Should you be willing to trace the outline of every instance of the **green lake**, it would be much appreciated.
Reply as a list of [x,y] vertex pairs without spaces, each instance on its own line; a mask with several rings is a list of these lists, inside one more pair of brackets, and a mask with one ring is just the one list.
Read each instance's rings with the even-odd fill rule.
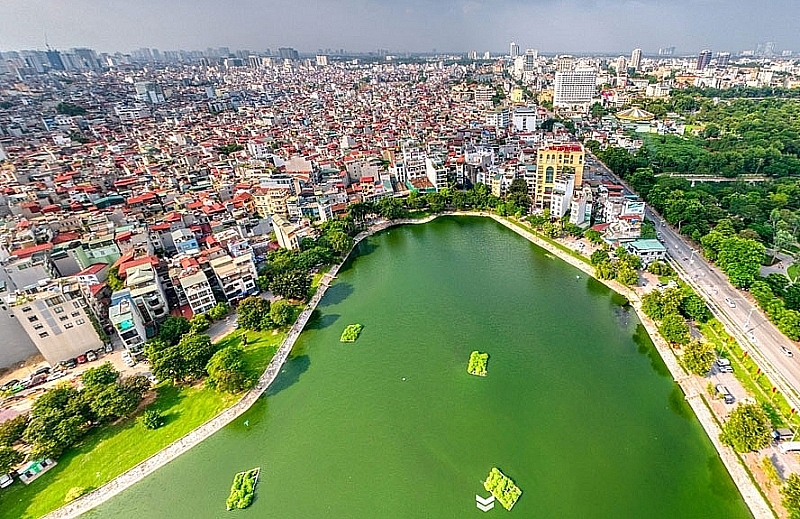
[[[488,218],[448,217],[426,224],[391,229],[363,241],[319,306],[320,315],[302,334],[289,361],[267,395],[244,416],[170,464],[84,517],[146,519],[179,518],[459,518],[509,514],[498,503],[487,514],[476,508],[476,494],[487,496],[481,482],[496,465],[524,491],[510,516],[523,518],[748,518],[750,514],[710,442],[635,315],[617,294]],[[225,503],[234,473],[258,466],[262,469],[254,503],[245,511],[225,512]],[[465,370],[472,350],[490,352],[487,378],[469,376]],[[352,322],[365,325],[359,339],[350,345],[338,342],[342,330]]]

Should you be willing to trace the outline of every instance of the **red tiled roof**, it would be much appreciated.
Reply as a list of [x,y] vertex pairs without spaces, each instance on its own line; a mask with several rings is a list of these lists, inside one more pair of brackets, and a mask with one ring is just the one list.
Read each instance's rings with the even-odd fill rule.
[[76,276],[90,275],[99,273],[109,265],[102,263],[96,263],[91,265],[85,269],[77,273]]
[[11,254],[16,256],[19,258],[26,258],[31,256],[39,252],[48,251],[53,248],[53,243],[46,243],[40,245],[32,246],[11,251]]

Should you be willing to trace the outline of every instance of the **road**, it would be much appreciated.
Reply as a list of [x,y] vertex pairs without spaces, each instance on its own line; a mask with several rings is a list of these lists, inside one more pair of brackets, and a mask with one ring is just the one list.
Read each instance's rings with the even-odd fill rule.
[[[655,223],[659,236],[683,279],[694,287],[710,306],[712,311],[750,354],[770,379],[787,397],[794,407],[800,410],[800,351],[796,350],[795,344],[783,335],[760,311],[756,306],[745,298],[740,291],[729,283],[725,274],[710,264],[674,229],[658,214],[648,206],[646,210],[646,217]],[[586,165],[596,174],[600,173],[623,185],[622,181],[599,161],[587,153]],[[782,348],[792,352],[793,356],[786,355]]]

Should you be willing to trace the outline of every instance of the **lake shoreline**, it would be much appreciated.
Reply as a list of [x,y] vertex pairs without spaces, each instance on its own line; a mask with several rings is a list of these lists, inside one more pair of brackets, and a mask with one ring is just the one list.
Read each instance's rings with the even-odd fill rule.
[[[48,519],[69,519],[77,517],[107,501],[140,481],[226,426],[249,409],[275,380],[312,313],[343,265],[347,262],[360,242],[373,235],[387,229],[408,224],[426,224],[441,216],[463,216],[488,217],[573,266],[596,280],[593,267],[527,230],[520,224],[487,212],[470,211],[435,214],[418,219],[382,220],[378,221],[355,237],[353,246],[344,258],[324,275],[316,292],[301,313],[260,379],[256,388],[245,393],[239,401],[196,429],[92,492],[44,516]],[[604,285],[627,298],[634,309],[675,381],[681,388],[687,400],[711,441],[752,514],[757,519],[775,517],[737,455],[719,441],[720,427],[705,401],[702,387],[680,367],[674,354],[658,332],[655,324],[641,312],[640,300],[636,292],[613,280],[598,280]]]

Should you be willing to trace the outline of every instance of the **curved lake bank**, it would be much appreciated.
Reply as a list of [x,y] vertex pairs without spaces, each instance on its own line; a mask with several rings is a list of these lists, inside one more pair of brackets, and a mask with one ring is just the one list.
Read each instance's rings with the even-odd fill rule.
[[[747,510],[715,452],[632,311],[621,307],[608,289],[487,218],[441,218],[426,225],[395,228],[365,240],[320,304],[321,316],[299,339],[292,357],[264,399],[234,423],[86,517],[220,517],[233,473],[255,466],[263,467],[255,503],[242,514],[254,517],[459,517],[476,512],[475,493],[485,495],[480,480],[496,465],[524,490],[514,510],[518,517],[750,517]],[[468,376],[465,363],[474,349],[491,353],[487,378]],[[354,344],[339,343],[342,328],[357,321],[366,327]]]

